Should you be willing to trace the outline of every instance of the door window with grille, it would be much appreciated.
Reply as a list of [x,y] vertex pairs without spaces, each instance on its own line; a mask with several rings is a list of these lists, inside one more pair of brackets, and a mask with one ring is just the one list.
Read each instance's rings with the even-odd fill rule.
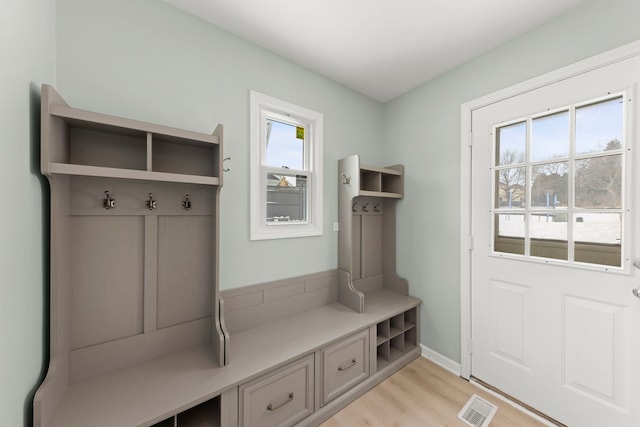
[[625,94],[621,93],[533,115],[504,124],[494,126],[493,187],[493,254],[498,256],[513,255],[550,262],[557,261],[575,264],[588,264],[622,268],[623,246],[622,240],[625,214],[624,186],[626,142],[625,117]]

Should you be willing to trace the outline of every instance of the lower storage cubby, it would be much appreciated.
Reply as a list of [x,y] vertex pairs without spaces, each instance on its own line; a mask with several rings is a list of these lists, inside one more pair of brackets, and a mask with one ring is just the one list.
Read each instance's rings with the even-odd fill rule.
[[220,397],[216,397],[167,419],[153,425],[150,427],[221,427],[220,402]]
[[393,362],[399,359],[404,355],[416,349],[418,341],[418,335],[417,331],[418,317],[417,306],[411,309],[378,323],[376,327],[377,335],[377,355],[376,370],[379,371],[383,369]]

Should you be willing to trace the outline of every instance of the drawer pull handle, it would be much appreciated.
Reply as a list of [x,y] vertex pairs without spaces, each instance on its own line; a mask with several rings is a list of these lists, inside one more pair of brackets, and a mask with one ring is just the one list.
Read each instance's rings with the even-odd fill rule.
[[277,405],[270,404],[267,406],[267,410],[270,411],[274,411],[279,409],[289,403],[293,401],[294,397],[294,393],[290,392],[287,399],[281,403]]
[[340,366],[338,367],[338,371],[345,371],[355,366],[357,362],[356,363],[356,359],[352,359],[352,360],[348,365],[344,366]]

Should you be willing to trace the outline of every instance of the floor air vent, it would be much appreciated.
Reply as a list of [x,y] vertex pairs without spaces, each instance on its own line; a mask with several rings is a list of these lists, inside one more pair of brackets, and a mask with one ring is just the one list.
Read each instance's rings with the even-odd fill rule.
[[458,414],[458,417],[471,427],[487,427],[497,411],[497,407],[476,395],[475,393],[469,400]]

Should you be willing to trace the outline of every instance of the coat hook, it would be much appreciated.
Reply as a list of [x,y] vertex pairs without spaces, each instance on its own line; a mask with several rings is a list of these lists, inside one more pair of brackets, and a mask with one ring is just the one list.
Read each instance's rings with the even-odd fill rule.
[[108,190],[104,191],[106,197],[103,200],[103,207],[107,210],[112,209],[110,208],[115,208],[115,199],[111,198],[110,192]]
[[146,202],[146,206],[149,210],[153,210],[157,208],[157,204],[156,200],[153,199],[153,197],[152,193],[148,193],[148,199]]
[[376,203],[374,206],[374,212],[380,212],[380,203]]
[[186,210],[188,211],[189,210],[192,208],[192,202],[191,202],[189,194],[186,194],[185,198],[182,203],[182,207]]
[[366,213],[367,212],[369,212],[368,205],[370,204],[367,202],[362,205],[362,211]]
[[[223,159],[223,163],[229,160],[231,160],[231,157],[226,157]],[[223,172],[229,172],[230,170],[230,168],[224,168],[223,166]]]
[[352,207],[352,212],[355,212],[353,213],[357,212],[357,208],[358,208],[357,202],[353,202]]
[[342,183],[345,185],[349,185],[350,183],[350,177],[347,177],[344,173],[340,174],[342,175],[343,181]]

